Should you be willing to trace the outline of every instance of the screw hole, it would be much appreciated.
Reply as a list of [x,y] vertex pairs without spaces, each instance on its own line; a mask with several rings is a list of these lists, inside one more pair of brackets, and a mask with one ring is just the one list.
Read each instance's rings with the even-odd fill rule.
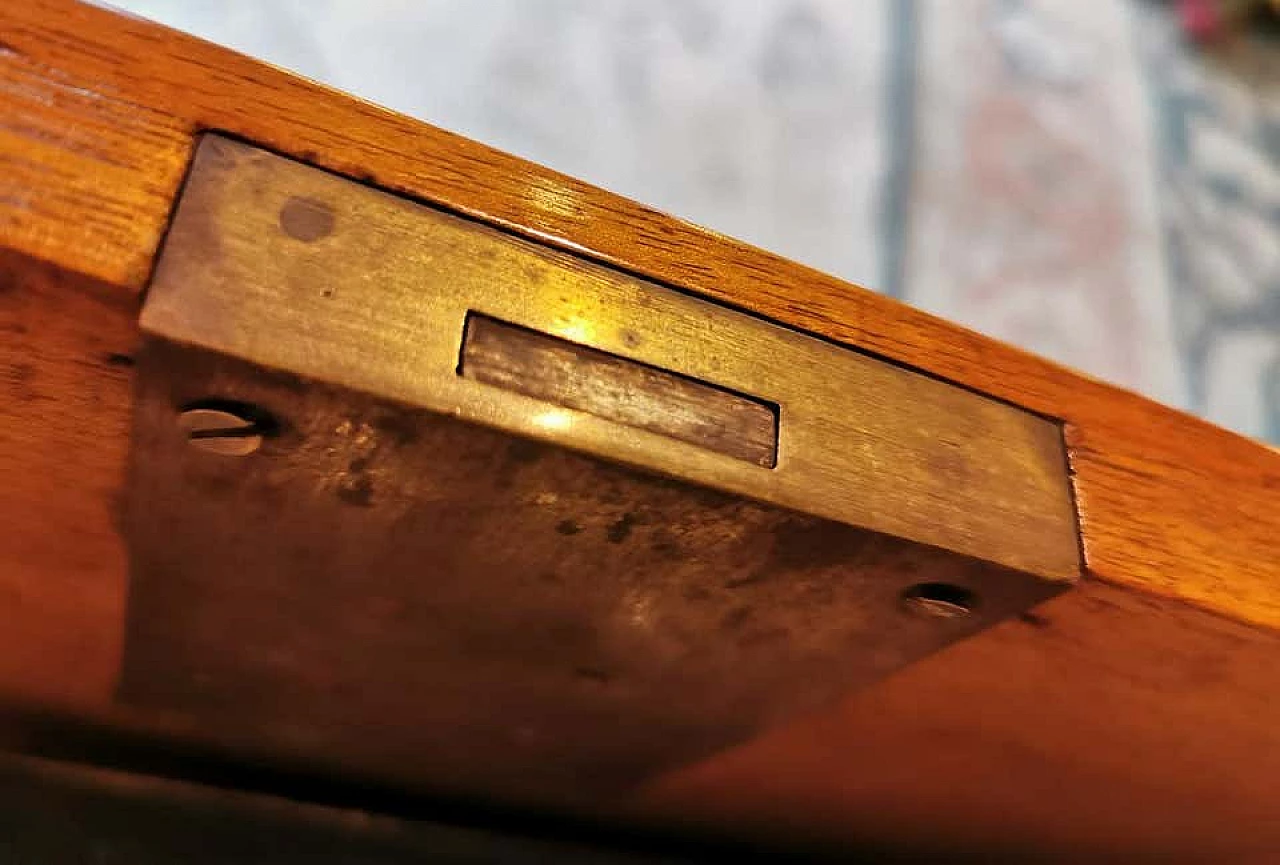
[[903,603],[910,609],[916,612],[938,618],[960,618],[970,615],[976,606],[977,598],[976,594],[963,586],[944,582],[927,582],[913,585],[902,593]]

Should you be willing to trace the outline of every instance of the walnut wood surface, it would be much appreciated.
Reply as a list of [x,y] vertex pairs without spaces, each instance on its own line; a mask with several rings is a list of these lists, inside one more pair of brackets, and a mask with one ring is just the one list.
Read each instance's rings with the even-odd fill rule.
[[837,839],[929,837],[1121,859],[1264,860],[1280,848],[1280,734],[1278,638],[1268,627],[1280,624],[1280,453],[829,277],[185,36],[68,0],[28,0],[0,5],[0,246],[0,328],[0,682],[8,696],[98,708],[110,701],[117,673],[125,594],[124,557],[113,510],[125,467],[131,349],[139,300],[198,129],[218,128],[325,167],[472,215],[901,362],[1066,422],[1090,582],[1027,617],[980,636],[851,699],[844,708],[653,785],[645,809],[747,831],[814,833]]

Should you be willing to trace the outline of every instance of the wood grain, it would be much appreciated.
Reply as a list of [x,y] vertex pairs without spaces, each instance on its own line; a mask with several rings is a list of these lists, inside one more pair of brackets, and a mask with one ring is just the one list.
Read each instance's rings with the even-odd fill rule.
[[91,279],[67,274],[10,252],[0,251],[0,480],[0,680],[6,689],[40,700],[100,702],[112,688],[119,668],[126,581],[125,548],[117,529],[116,509],[128,444],[132,348],[136,335],[137,299]]
[[123,625],[125,564],[112,509],[124,471],[131,352],[139,299],[198,128],[219,128],[337,171],[466,213],[653,278],[864,349],[1066,422],[1088,566],[1092,581],[1022,620],[989,632],[854,697],[841,709],[652,786],[644,811],[712,824],[731,832],[811,833],[838,840],[877,837],[949,850],[966,842],[1074,859],[1230,861],[1275,859],[1276,836],[1278,637],[1262,625],[1280,626],[1280,453],[831,278],[185,36],[64,0],[30,0],[0,5],[0,245],[14,251],[0,259],[0,513],[0,684],[10,697],[107,706],[112,698]]
[[197,128],[224,130],[315,164],[453,209],[863,349],[1067,422],[1088,570],[1101,579],[1191,601],[1247,621],[1280,626],[1280,456],[1268,448],[845,283],[427,125],[418,123],[193,38],[70,0],[29,0],[4,5],[0,18],[0,243],[140,293]]
[[740,836],[803,838],[848,844],[876,842],[919,853],[920,861],[951,861],[957,850],[985,850],[984,862],[1274,862],[1280,850],[1280,745],[1276,733],[1279,637],[1187,607],[1091,582],[1037,610],[910,668],[881,685],[853,696],[840,708],[653,785],[642,802],[670,819],[730,828]]

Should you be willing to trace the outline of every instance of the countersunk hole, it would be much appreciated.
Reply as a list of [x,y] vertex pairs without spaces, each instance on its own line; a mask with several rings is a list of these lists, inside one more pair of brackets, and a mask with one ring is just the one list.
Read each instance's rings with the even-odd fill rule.
[[944,582],[927,582],[913,585],[902,593],[903,603],[911,610],[939,618],[961,618],[971,614],[977,603],[977,597],[974,592],[962,586]]

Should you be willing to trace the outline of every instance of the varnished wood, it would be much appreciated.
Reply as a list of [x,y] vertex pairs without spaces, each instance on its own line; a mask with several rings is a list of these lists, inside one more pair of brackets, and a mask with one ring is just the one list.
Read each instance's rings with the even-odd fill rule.
[[[1280,802],[1280,746],[1276,733],[1279,636],[1163,600],[1092,582],[1039,608],[1034,614],[998,627],[851,698],[838,710],[795,726],[652,786],[644,804],[678,820],[733,827],[736,834],[889,843],[950,851],[983,850],[991,860],[1022,862],[1274,862],[1280,845],[1275,803]],[[951,852],[924,861],[950,861]]]
[[111,700],[123,624],[125,564],[112,507],[123,478],[131,353],[138,302],[198,129],[222,129],[324,167],[468,214],[897,361],[1066,422],[1090,582],[1029,616],[947,651],[796,730],[784,731],[651,787],[645,811],[709,821],[730,831],[805,832],[837,839],[922,837],[1081,855],[1263,861],[1280,846],[1277,822],[1277,637],[1267,626],[1280,625],[1280,453],[878,296],[525,163],[184,36],[66,0],[31,0],[0,6],[0,244],[6,247],[0,296],[0,500],[7,528],[0,544],[0,682],[11,697],[101,707]]
[[118,504],[128,443],[132,353],[136,335],[137,300],[115,288],[9,252],[0,252],[0,513],[0,678],[5,690],[40,700],[100,702],[112,692],[119,665],[127,570],[124,544],[118,532]]

